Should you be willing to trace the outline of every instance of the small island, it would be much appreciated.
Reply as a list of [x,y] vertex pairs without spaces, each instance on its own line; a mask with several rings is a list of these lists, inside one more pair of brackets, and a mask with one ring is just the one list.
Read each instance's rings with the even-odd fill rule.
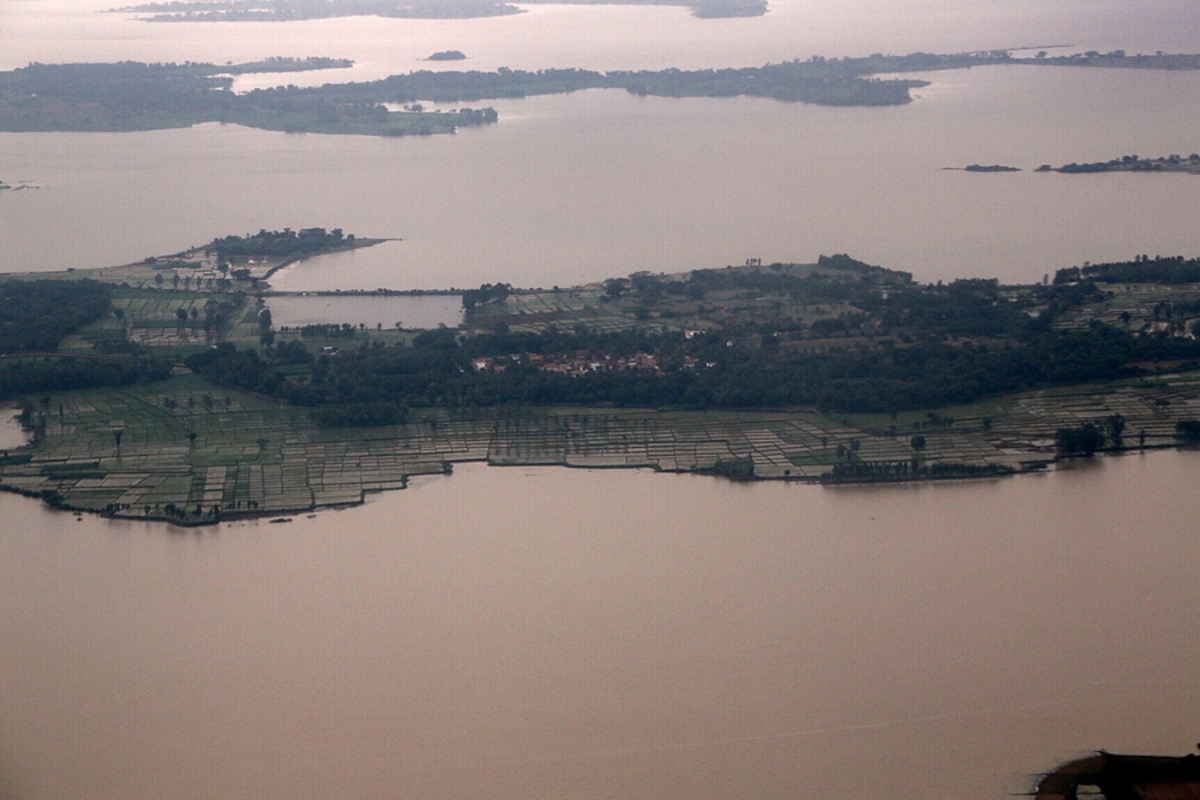
[[1064,174],[1082,174],[1116,172],[1136,172],[1149,173],[1180,172],[1192,174],[1200,174],[1200,154],[1194,153],[1186,157],[1175,154],[1164,157],[1150,158],[1143,158],[1136,155],[1128,155],[1102,162],[1084,163],[1070,163],[1056,168],[1048,164],[1038,167],[1037,172],[1056,172]]
[[437,51],[426,58],[429,61],[451,61],[464,60],[468,57],[462,51],[456,50]]
[[1101,453],[1200,444],[1200,259],[1139,256],[1127,262],[1064,268],[1036,284],[1007,286],[982,278],[921,285],[909,275],[836,254],[807,263],[746,263],[674,274],[639,273],[572,288],[522,289],[500,282],[460,291],[467,318],[460,328],[417,329],[341,324],[282,326],[272,320],[270,274],[297,259],[380,241],[314,227],[224,237],[173,255],[148,257],[133,264],[53,275],[0,275],[0,400],[18,401],[31,444],[0,452],[0,488],[33,496],[64,509],[199,526],[241,516],[274,516],[362,502],[366,492],[402,488],[412,475],[450,473],[457,462],[648,468],[745,480],[793,480],[827,484],[991,478],[1050,468],[1059,461]]
[[995,164],[991,165],[971,164],[962,168],[962,171],[985,173],[1018,172],[1022,170],[1017,167]]

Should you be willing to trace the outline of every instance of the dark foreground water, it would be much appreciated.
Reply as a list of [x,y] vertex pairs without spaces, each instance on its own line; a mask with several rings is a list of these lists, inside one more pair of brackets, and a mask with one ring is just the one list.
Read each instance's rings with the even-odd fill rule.
[[1029,774],[1087,749],[1184,752],[1193,746],[1200,709],[1200,625],[1198,453],[1164,453],[1105,460],[1053,475],[996,482],[832,490],[784,484],[738,485],[707,478],[631,472],[469,467],[348,511],[199,530],[74,518],[18,497],[0,495],[0,796],[6,798],[430,798],[749,798],[777,797],[1000,798],[1026,787]]

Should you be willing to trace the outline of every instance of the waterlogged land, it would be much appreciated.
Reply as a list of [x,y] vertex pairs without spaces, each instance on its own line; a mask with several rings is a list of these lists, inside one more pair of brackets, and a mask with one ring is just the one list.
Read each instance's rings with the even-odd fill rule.
[[[531,292],[496,283],[463,294],[469,320],[461,331],[382,330],[350,325],[274,326],[261,302],[271,270],[305,254],[371,243],[335,232],[310,229],[225,237],[196,249],[131,265],[2,283],[6,318],[26,317],[0,343],[0,395],[20,398],[33,443],[0,453],[0,485],[72,509],[201,525],[238,515],[277,515],[361,501],[365,493],[403,487],[409,476],[450,472],[456,463],[656,468],[746,479],[789,479],[831,483],[989,477],[1045,468],[1063,456],[1168,446],[1200,440],[1200,261],[1153,259],[1061,270],[1053,282],[1013,288],[982,280],[923,287],[906,275],[836,255],[808,265],[747,265],[675,275],[641,273],[584,287]],[[63,300],[73,290],[91,303]],[[977,371],[997,382],[980,386]]]

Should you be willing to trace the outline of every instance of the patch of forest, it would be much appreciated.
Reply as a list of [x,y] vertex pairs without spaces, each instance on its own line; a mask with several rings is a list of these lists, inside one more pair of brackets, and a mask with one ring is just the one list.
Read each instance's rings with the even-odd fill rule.
[[110,308],[110,288],[106,285],[92,280],[36,280],[30,281],[10,279],[0,282],[0,354],[28,352],[53,352],[63,337],[100,318]]
[[393,136],[450,133],[462,126],[479,126],[497,121],[495,110],[462,108],[451,112],[389,111],[384,97],[355,98],[333,92],[303,92],[258,90],[243,94],[233,93],[231,73],[239,69],[208,64],[151,64],[125,62],[106,64],[35,65],[0,73],[0,131],[128,131],[186,127],[206,122],[232,123],[276,131]]
[[1177,154],[1154,158],[1143,158],[1136,155],[1128,155],[1102,162],[1077,163],[1073,162],[1056,168],[1045,163],[1035,171],[1042,172],[1057,172],[1067,174],[1111,172],[1179,172],[1200,173],[1200,154],[1193,153],[1185,157]]
[[141,359],[62,357],[40,357],[36,358],[6,358],[0,361],[0,400],[9,400],[20,396],[79,389],[121,385],[166,379],[171,373],[171,362],[164,359]]
[[[348,62],[336,59],[272,59],[245,65],[116,63],[112,64],[34,64],[0,74],[0,131],[124,131],[182,127],[215,120],[277,131],[396,136],[454,132],[458,127],[487,125],[499,119],[491,108],[428,112],[414,102],[422,100],[449,103],[561,93],[598,88],[622,89],[638,95],[677,97],[764,97],[782,101],[844,106],[896,105],[911,102],[911,88],[927,85],[927,81],[903,78],[883,79],[880,74],[953,69],[990,64],[1054,64],[1052,59],[1014,59],[1007,50],[947,54],[872,55],[858,58],[812,58],[750,68],[599,72],[579,69],[513,70],[450,72],[418,71],[374,81],[303,88],[292,86],[233,93],[231,74],[248,71],[276,71],[343,66]],[[1200,57],[1176,56],[1136,63],[1147,68],[1179,69],[1200,67]],[[390,111],[387,104],[410,104],[405,111]],[[1077,62],[1087,66],[1095,59],[1083,58]]]
[[[732,337],[729,331],[683,333],[642,329],[603,334],[580,326],[572,330],[551,329],[541,333],[485,333],[467,337],[447,329],[423,332],[406,347],[364,343],[335,354],[315,355],[298,340],[259,351],[223,346],[189,357],[188,366],[222,386],[264,393],[300,405],[323,409],[318,418],[326,424],[379,424],[382,419],[402,420],[410,407],[472,408],[511,404],[545,405],[570,404],[720,409],[811,406],[830,412],[891,412],[961,403],[1004,392],[1140,375],[1138,364],[1158,361],[1193,362],[1200,358],[1200,343],[1191,338],[1133,333],[1100,323],[1080,330],[1054,328],[1053,316],[1088,299],[1095,289],[1070,286],[1037,287],[1048,305],[1035,319],[1001,297],[994,281],[962,281],[947,285],[864,292],[855,299],[881,336],[873,346],[833,346],[820,351],[796,351],[779,346],[776,332],[764,330],[756,337]],[[570,375],[543,369],[532,355],[572,354],[581,361],[621,360],[652,353],[657,366],[653,370],[601,369]],[[480,371],[474,366],[483,358],[501,367]]]
[[1157,256],[1139,255],[1133,261],[1105,263],[1060,269],[1055,272],[1054,282],[1057,286],[1086,281],[1096,281],[1111,283],[1200,284],[1200,258],[1185,258],[1181,256]]

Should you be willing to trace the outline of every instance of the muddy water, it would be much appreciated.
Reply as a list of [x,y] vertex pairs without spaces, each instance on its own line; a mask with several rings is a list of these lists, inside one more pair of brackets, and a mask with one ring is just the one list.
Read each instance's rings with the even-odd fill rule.
[[1078,470],[998,482],[836,490],[778,484],[744,486],[706,478],[631,472],[469,467],[343,512],[185,532],[53,513],[24,498],[0,496],[0,766],[10,798],[410,797],[433,798],[626,797],[687,798],[876,796],[911,798],[1003,797],[1056,759],[1092,748],[1184,752],[1192,745],[1200,703],[1193,679],[1200,666],[1200,587],[1194,579],[1200,497],[1193,491],[1200,453],[1164,453],[1105,460]]

